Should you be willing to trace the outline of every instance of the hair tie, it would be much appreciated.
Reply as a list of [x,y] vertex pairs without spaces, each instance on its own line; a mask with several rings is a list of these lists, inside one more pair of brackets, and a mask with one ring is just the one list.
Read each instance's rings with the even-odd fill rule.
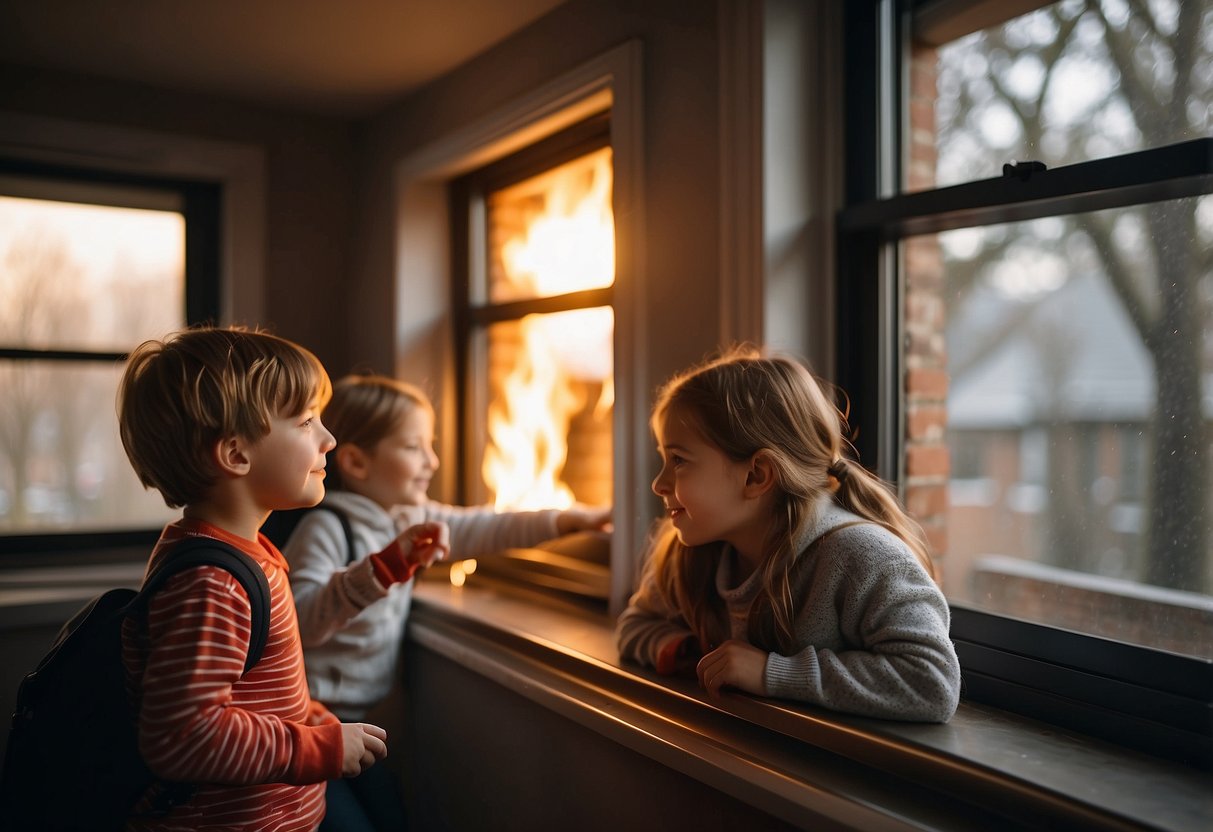
[[828,475],[837,480],[840,485],[844,484],[847,478],[849,470],[847,462],[844,458],[838,458],[827,470]]

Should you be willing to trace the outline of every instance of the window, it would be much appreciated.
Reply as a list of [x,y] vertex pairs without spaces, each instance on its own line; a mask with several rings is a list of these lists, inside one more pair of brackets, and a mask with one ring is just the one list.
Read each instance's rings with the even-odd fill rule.
[[879,343],[844,356],[839,378],[860,413],[860,453],[898,483],[906,503],[928,531],[950,601],[968,695],[1189,761],[1213,762],[1207,714],[1213,688],[1213,406],[1208,391],[1213,375],[1213,39],[1213,2],[937,2],[871,2],[848,7],[848,160],[847,207],[840,216],[841,332],[881,332]]
[[171,514],[157,493],[142,489],[121,447],[116,420],[115,396],[125,353],[145,339],[159,337],[190,322],[217,317],[218,186],[61,168],[25,162],[0,160],[0,293],[4,298],[0,321],[0,552],[66,549],[91,549],[153,539]]
[[[566,508],[575,502],[603,506],[612,503],[614,315],[615,246],[612,207],[613,172],[608,120],[605,114],[574,125],[538,143],[452,182],[452,203],[458,213],[454,233],[456,345],[461,376],[459,383],[461,502],[489,504],[502,511]],[[609,539],[602,535],[524,552],[514,550],[474,565],[489,574],[605,600],[609,597]],[[457,563],[450,574],[457,584],[463,576]]]

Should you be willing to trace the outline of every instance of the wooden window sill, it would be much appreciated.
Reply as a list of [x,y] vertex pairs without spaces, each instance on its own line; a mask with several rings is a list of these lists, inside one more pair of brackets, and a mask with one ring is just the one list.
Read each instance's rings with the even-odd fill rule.
[[964,702],[948,725],[902,723],[847,716],[799,704],[729,692],[714,702],[691,680],[666,678],[618,661],[611,620],[601,608],[476,580],[459,589],[442,580],[419,581],[408,633],[413,645],[435,652],[637,752],[798,826],[830,821],[854,828],[977,828],[1006,827],[1187,830],[1213,829],[1213,796],[1208,772],[1142,754],[979,704]]

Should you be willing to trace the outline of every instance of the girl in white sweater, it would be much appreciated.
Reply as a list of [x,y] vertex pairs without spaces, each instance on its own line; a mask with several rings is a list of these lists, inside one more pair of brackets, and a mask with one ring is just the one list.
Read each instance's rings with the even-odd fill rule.
[[510,547],[525,547],[576,531],[601,528],[609,522],[609,509],[580,509],[497,513],[490,507],[460,507],[431,501],[426,493],[439,461],[433,449],[434,413],[426,394],[413,386],[381,375],[352,375],[338,381],[321,420],[337,438],[337,447],[328,454],[328,495],[323,503],[345,514],[353,531],[354,551],[349,553],[339,518],[331,511],[313,511],[302,518],[282,551],[289,561],[311,695],[339,714],[363,714],[389,692],[410,603],[413,573],[430,563],[447,547],[458,558],[474,557]]
[[[571,532],[602,528],[610,519],[610,509],[583,509],[497,513],[490,507],[459,507],[430,501],[426,493],[439,461],[433,449],[435,415],[426,395],[414,386],[381,375],[354,375],[338,380],[321,419],[339,442],[328,455],[327,474],[329,490],[323,505],[333,510],[306,513],[282,549],[290,568],[310,694],[338,715],[365,714],[389,692],[393,682],[409,610],[414,572],[449,553],[460,558],[474,557],[509,547],[525,547]],[[330,815],[345,804],[339,783],[329,783]],[[351,553],[339,515],[348,519],[354,543]]]
[[951,717],[958,703],[961,672],[949,634],[949,608],[936,583],[922,532],[881,481],[842,455],[846,420],[802,365],[789,359],[740,350],[674,377],[661,391],[651,420],[664,466],[652,484],[668,515],[654,539],[640,587],[617,624],[620,657],[652,666],[660,673],[694,672],[713,698],[726,686],[755,694],[794,699],[846,712],[883,718],[944,722]]

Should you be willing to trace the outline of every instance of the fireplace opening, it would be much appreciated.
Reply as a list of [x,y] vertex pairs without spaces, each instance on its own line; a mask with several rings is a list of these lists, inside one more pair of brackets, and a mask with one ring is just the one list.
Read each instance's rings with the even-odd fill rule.
[[[574,504],[609,505],[613,499],[614,312],[611,299],[615,273],[611,151],[606,115],[577,124],[546,140],[453,182],[454,302],[460,420],[460,500],[472,504],[491,503],[498,511],[566,508]],[[609,584],[609,536],[581,533],[527,550],[506,550],[497,556],[452,564],[451,579],[458,584],[475,568],[480,574],[605,599]]]

